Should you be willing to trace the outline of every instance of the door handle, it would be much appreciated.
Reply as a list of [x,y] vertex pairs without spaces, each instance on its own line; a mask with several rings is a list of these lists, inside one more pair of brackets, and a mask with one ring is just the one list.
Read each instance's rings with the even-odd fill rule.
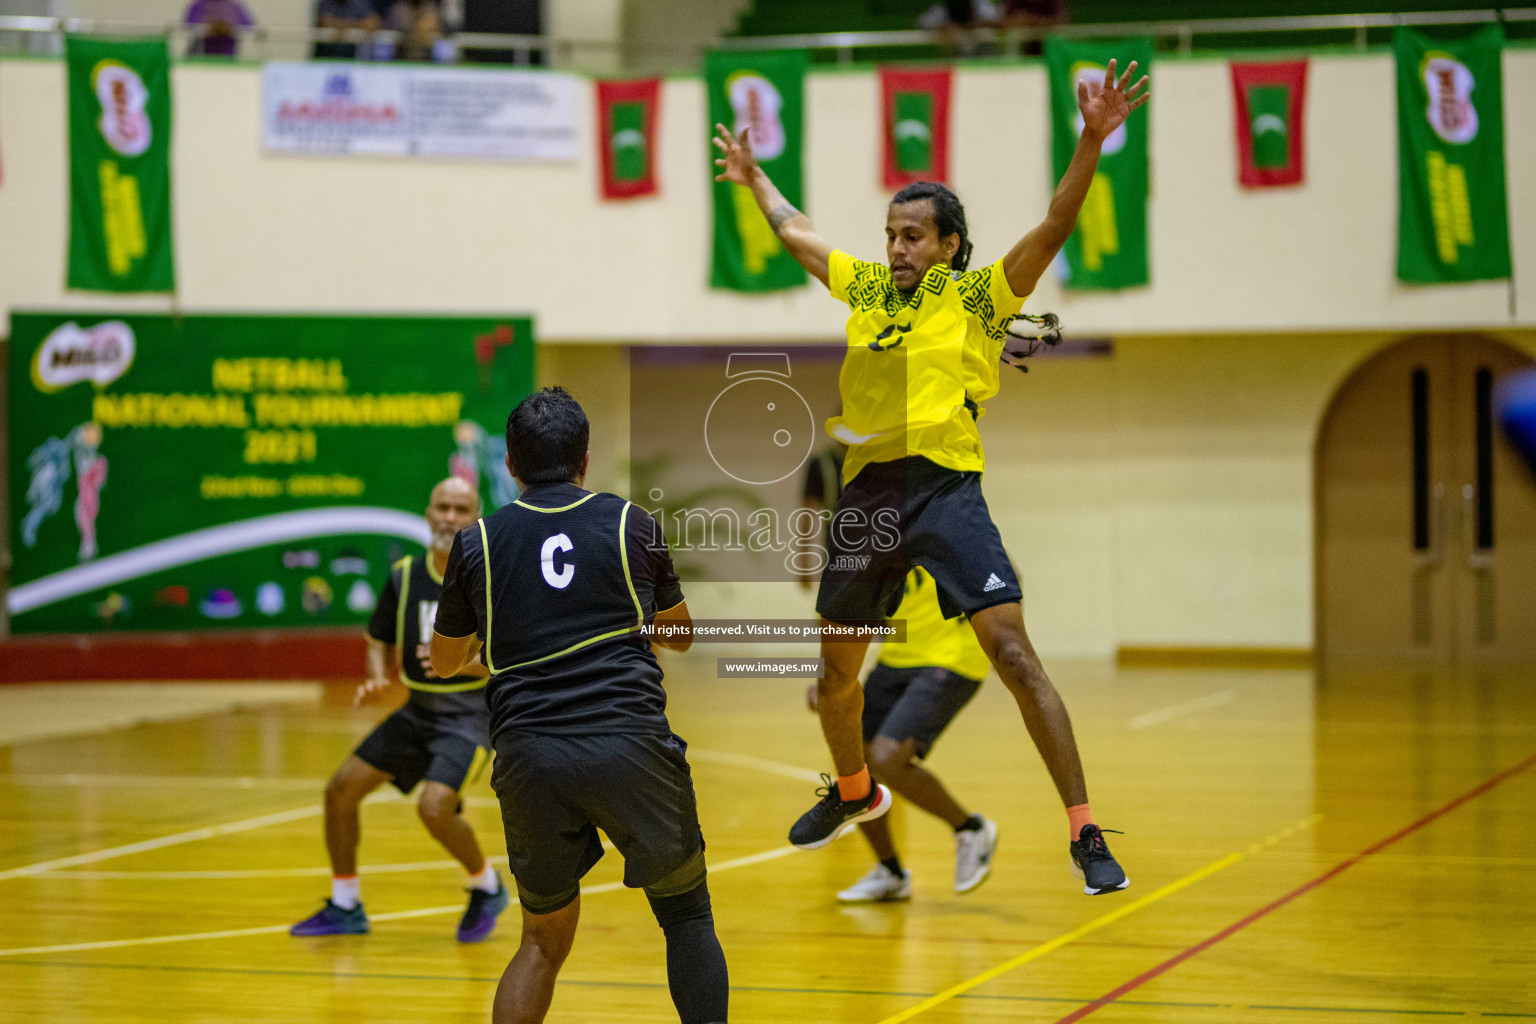
[[1445,484],[1437,482],[1431,487],[1428,513],[1429,517],[1428,548],[1417,554],[1417,568],[1424,570],[1436,568],[1440,564],[1443,552],[1444,508]]
[[1467,568],[1473,571],[1489,571],[1493,566],[1493,553],[1488,550],[1480,550],[1477,545],[1477,528],[1476,517],[1477,513],[1476,490],[1473,484],[1467,482],[1462,489],[1462,506],[1461,523]]

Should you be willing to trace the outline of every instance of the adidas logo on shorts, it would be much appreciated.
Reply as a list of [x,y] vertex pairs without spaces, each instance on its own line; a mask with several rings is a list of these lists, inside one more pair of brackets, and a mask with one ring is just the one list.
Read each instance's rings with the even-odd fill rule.
[[983,588],[983,592],[990,592],[998,589],[1002,589],[1007,585],[994,573],[990,574]]

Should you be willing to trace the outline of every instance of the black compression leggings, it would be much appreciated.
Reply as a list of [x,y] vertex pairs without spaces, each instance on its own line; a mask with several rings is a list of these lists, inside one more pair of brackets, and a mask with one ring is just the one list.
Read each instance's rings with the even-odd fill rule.
[[654,914],[665,935],[670,992],[682,1024],[723,1024],[727,1019],[729,985],[726,961],[715,932],[707,881],[701,880],[697,886],[681,894],[662,897],[647,895]]

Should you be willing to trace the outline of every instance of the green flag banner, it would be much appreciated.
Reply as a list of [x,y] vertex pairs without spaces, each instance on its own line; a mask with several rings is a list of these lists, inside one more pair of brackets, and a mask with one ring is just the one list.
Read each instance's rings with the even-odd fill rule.
[[422,515],[432,486],[451,473],[478,487],[488,512],[517,498],[517,485],[507,470],[504,426],[509,410],[534,387],[536,358],[533,324],[523,316],[467,318],[93,314],[13,312],[9,350],[9,547],[14,559],[7,602],[16,633],[351,625],[365,622],[392,561],[420,551],[428,536]]
[[171,192],[169,166],[171,111],[168,49],[165,39],[109,39],[70,36],[66,41],[70,158],[70,235],[67,278],[69,288],[118,292],[169,292],[175,288],[171,225]]
[[[1074,231],[1062,251],[1058,264],[1064,286],[1083,289],[1112,289],[1145,284],[1149,281],[1147,252],[1148,134],[1149,117],[1133,116],[1103,142],[1101,158]],[[1113,57],[1121,74],[1133,60],[1138,62],[1137,77],[1149,73],[1153,51],[1150,38],[1103,42],[1074,42],[1052,37],[1046,39],[1046,59],[1049,74],[1054,178],[1059,180],[1069,165],[1083,125],[1076,98],[1078,82],[1086,83],[1091,95],[1101,89],[1108,61]]]
[[[803,209],[803,81],[808,59],[802,50],[758,53],[712,52],[705,57],[710,124],[722,123],[738,134],[750,127],[749,140],[758,161],[788,201]],[[711,286],[747,292],[768,292],[801,286],[808,280],[805,271],[782,246],[756,204],[749,189],[727,182],[714,182]]]
[[1399,214],[1398,279],[1409,282],[1450,282],[1509,278],[1511,268],[1506,189],[1501,57],[1503,34],[1497,23],[1456,41],[1440,40],[1402,26],[1394,34],[1397,75],[1399,154]]

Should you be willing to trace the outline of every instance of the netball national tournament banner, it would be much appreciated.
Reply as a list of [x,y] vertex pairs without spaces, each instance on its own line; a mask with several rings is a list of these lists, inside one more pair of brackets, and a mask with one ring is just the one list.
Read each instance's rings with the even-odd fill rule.
[[9,505],[13,567],[8,601],[13,631],[21,633],[361,624],[373,607],[385,572],[402,554],[419,552],[429,537],[423,517],[431,486],[451,473],[474,483],[490,511],[516,498],[515,484],[505,468],[504,424],[511,407],[534,388],[535,353],[532,323],[526,318],[481,318],[168,316],[14,312],[9,347]]
[[67,36],[65,42],[68,83],[70,221],[67,286],[76,289],[118,292],[167,292],[175,289],[171,226],[171,188],[169,166],[171,111],[168,50],[165,37],[137,40]]
[[[1103,142],[1101,158],[1074,231],[1058,257],[1058,267],[1064,286],[1082,289],[1115,289],[1148,283],[1147,221],[1149,117],[1132,116]],[[1083,123],[1077,104],[1077,85],[1083,82],[1092,95],[1101,90],[1109,59],[1117,60],[1117,73],[1122,75],[1132,61],[1138,61],[1137,79],[1151,72],[1152,40],[1145,38],[1106,42],[1074,42],[1048,36],[1045,45],[1050,84],[1054,181],[1064,174],[1078,142]]]
[[1297,184],[1302,181],[1304,162],[1304,114],[1307,61],[1299,60],[1273,63],[1232,63],[1230,69],[1234,92],[1235,136],[1237,140],[1240,184],[1251,188]]
[[1454,41],[1436,39],[1402,26],[1395,31],[1400,176],[1398,278],[1408,282],[1450,282],[1509,278],[1511,265],[1506,189],[1501,53],[1504,33],[1497,23]]
[[[754,53],[710,52],[705,59],[710,125],[724,124],[737,134],[750,127],[749,138],[756,159],[790,203],[803,210],[803,82],[808,60],[803,50]],[[711,286],[747,292],[768,292],[801,286],[808,280],[805,271],[782,246],[747,188],[728,182],[713,183],[713,233]],[[709,158],[712,176],[715,150],[711,145]]]
[[659,120],[660,78],[641,80],[619,81],[600,80],[596,82],[597,113],[598,121],[596,135],[599,151],[602,197],[611,200],[656,195],[655,154]]
[[896,190],[919,181],[947,182],[949,178],[948,157],[951,69],[913,70],[881,68],[881,81],[883,137],[883,184],[887,189]]

